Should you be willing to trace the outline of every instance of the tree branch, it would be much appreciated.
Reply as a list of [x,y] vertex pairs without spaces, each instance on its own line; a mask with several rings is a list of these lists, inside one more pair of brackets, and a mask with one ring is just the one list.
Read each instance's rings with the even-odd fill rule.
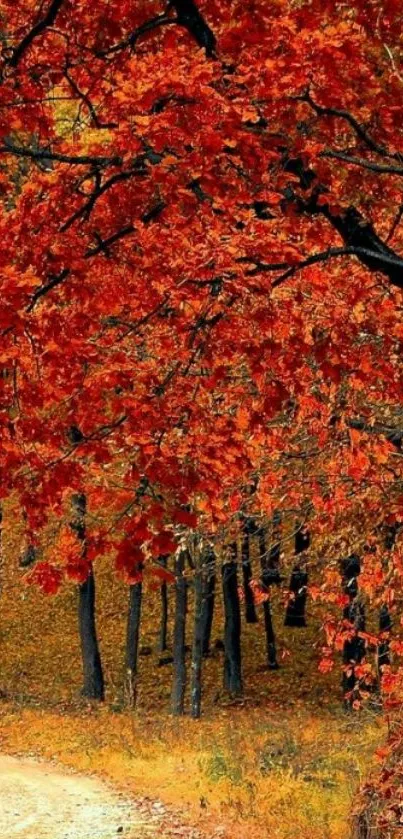
[[399,450],[402,450],[403,436],[403,428],[394,428],[378,422],[371,424],[363,418],[346,419],[346,425],[352,429],[361,430],[369,433],[383,436]]
[[[289,188],[286,201],[294,202],[299,211],[311,215],[323,215],[339,233],[347,248],[354,248],[349,253],[358,257],[362,263],[371,271],[379,271],[388,277],[392,285],[403,288],[403,259],[379,237],[374,228],[353,205],[340,213],[335,213],[326,201],[318,202],[328,190],[318,183],[308,199],[304,199],[297,195]],[[301,159],[297,158],[293,160],[285,160],[285,166],[299,176],[302,186],[305,182],[309,175],[312,181],[317,179],[313,170],[305,168]]]
[[[192,0],[170,0],[167,10],[164,14],[159,15],[136,28],[131,34],[121,41],[104,50],[98,51],[97,56],[102,57],[106,57],[118,51],[128,48],[133,48],[140,37],[145,34],[161,26],[175,24],[186,28],[199,45],[204,48],[207,56],[212,57],[215,55],[216,41],[214,34],[197,7],[196,3]],[[172,17],[168,14],[171,8],[175,9],[176,17]]]
[[312,108],[318,116],[331,116],[344,119],[353,129],[359,138],[373,151],[383,156],[401,160],[402,156],[397,153],[390,153],[387,148],[377,143],[363,127],[354,116],[344,109],[338,109],[330,107],[324,107],[317,104],[310,95],[308,89],[304,94],[294,97],[297,100],[305,102]]
[[70,273],[70,269],[66,268],[61,271],[59,275],[50,278],[48,282],[44,285],[38,288],[34,293],[28,306],[27,307],[27,312],[31,312],[35,306],[39,299],[51,290],[61,284],[64,280]]
[[341,160],[353,165],[359,166],[374,172],[388,174],[393,174],[403,176],[403,167],[395,165],[380,164],[360,158],[354,157],[345,152],[328,150],[330,151],[322,151],[319,156],[323,158],[329,158]]
[[211,29],[198,9],[194,0],[172,0],[171,5],[176,9],[177,17],[176,22],[180,25],[186,28],[199,45],[204,48],[208,57],[213,57],[216,49],[216,39]]
[[164,13],[165,14],[159,15],[136,28],[131,34],[121,41],[103,50],[101,50],[96,53],[97,57],[103,58],[127,48],[133,48],[135,45],[137,40],[144,34],[158,28],[163,25],[168,25],[177,22],[175,20]]
[[64,163],[71,165],[82,165],[105,166],[111,165],[118,166],[122,165],[123,161],[120,156],[98,156],[100,157],[85,155],[68,155],[55,152],[45,149],[34,149],[14,145],[8,141],[4,141],[4,145],[0,149],[0,153],[10,153],[20,157],[24,157],[39,161],[44,160],[49,160]]
[[100,120],[97,114],[96,110],[89,97],[88,94],[81,91],[77,84],[66,68],[65,72],[65,76],[75,94],[77,95],[86,106],[95,125],[99,129],[110,129],[117,128],[118,124],[113,122],[105,123]]
[[[294,265],[290,265],[286,263],[268,263],[256,262],[256,267],[246,272],[248,276],[255,276],[261,273],[268,272],[274,272],[286,268],[288,269],[282,274],[274,279],[272,283],[272,288],[276,287],[292,276],[300,270],[311,265],[326,261],[331,258],[344,256],[346,255],[355,256],[363,261],[364,259],[380,263],[379,271],[387,264],[394,268],[399,268],[402,273],[400,283],[394,283],[403,288],[403,260],[395,256],[394,257],[364,248],[353,246],[337,248],[330,248],[325,251],[314,254]],[[243,257],[241,261],[247,261],[247,257]],[[255,261],[252,257],[249,261],[253,262]]]
[[63,4],[64,0],[52,0],[48,10],[44,17],[35,24],[22,40],[17,47],[14,48],[12,55],[9,61],[10,66],[17,67],[18,64],[23,55],[36,37],[37,37],[49,27],[53,25],[57,15]]

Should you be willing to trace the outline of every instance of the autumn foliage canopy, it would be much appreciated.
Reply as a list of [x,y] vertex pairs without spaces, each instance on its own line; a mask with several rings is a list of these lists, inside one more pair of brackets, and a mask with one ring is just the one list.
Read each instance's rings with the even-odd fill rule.
[[403,282],[401,73],[397,62],[402,10],[399,0],[359,0],[355,2],[236,0],[94,2],[2,0],[0,139],[1,378],[0,383],[1,495],[17,494],[26,516],[27,540],[36,543],[50,516],[64,521],[72,493],[85,492],[93,517],[86,560],[80,555],[74,533],[64,526],[44,562],[35,566],[35,580],[53,592],[64,576],[81,581],[98,553],[114,548],[118,570],[133,581],[139,567],[175,550],[182,531],[197,528],[209,534],[232,530],[242,509],[270,517],[274,509],[307,510],[317,533],[344,539],[347,520],[356,544],[369,544],[367,586],[375,591],[400,579],[403,559],[399,542],[387,568],[377,550],[377,525],[402,521],[401,444],[402,439],[401,292]]

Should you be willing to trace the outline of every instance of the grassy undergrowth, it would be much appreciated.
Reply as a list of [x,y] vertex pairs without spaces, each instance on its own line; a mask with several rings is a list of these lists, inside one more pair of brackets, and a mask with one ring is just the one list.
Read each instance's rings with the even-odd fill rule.
[[114,712],[109,707],[61,712],[20,707],[8,704],[3,707],[0,722],[1,749],[14,753],[33,753],[86,772],[99,774],[140,795],[154,796],[183,811],[190,821],[206,828],[222,825],[225,836],[243,837],[247,828],[249,836],[276,839],[345,839],[349,834],[349,813],[352,799],[358,784],[368,772],[372,754],[383,732],[376,720],[364,717],[342,718],[327,712],[315,716],[304,709],[275,713],[267,709],[238,709],[220,713],[198,724],[166,718]]
[[[326,676],[318,673],[321,613],[310,605],[307,630],[287,630],[282,626],[284,609],[279,593],[274,606],[281,670],[266,672],[262,618],[259,624],[245,627],[243,652],[246,691],[243,703],[231,704],[222,693],[222,652],[218,652],[205,663],[203,720],[197,722],[172,719],[169,714],[171,667],[159,667],[156,643],[158,629],[159,591],[147,591],[141,644],[152,648],[152,654],[141,657],[136,711],[126,711],[123,701],[123,652],[127,590],[113,576],[106,560],[97,566],[99,632],[107,684],[107,702],[98,708],[80,700],[80,659],[76,625],[76,593],[73,586],[54,598],[45,598],[38,592],[20,585],[21,572],[11,563],[2,589],[0,618],[0,686],[6,697],[0,704],[0,749],[14,753],[33,753],[83,771],[100,774],[137,794],[155,797],[184,812],[189,821],[212,831],[222,827],[222,835],[239,839],[247,834],[252,839],[345,839],[349,836],[351,803],[359,784],[370,770],[374,751],[385,736],[382,719],[370,711],[346,715],[341,708],[340,673],[336,671]],[[215,619],[213,639],[222,637],[220,606]],[[12,536],[6,533],[6,554],[12,550]]]

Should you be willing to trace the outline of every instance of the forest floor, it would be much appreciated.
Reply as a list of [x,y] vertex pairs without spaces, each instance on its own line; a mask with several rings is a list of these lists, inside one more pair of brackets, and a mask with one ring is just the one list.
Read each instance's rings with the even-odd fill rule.
[[[7,573],[1,597],[0,626],[0,687],[4,694],[0,702],[0,753],[36,757],[113,784],[123,795],[163,807],[174,817],[176,835],[184,835],[185,825],[201,831],[203,836],[242,839],[327,839],[348,839],[351,826],[351,808],[359,785],[377,764],[374,754],[385,738],[386,726],[380,714],[370,710],[347,713],[342,708],[339,667],[327,675],[317,672],[323,641],[321,626],[324,614],[310,601],[307,630],[287,629],[283,626],[284,605],[280,591],[274,595],[273,611],[278,634],[280,670],[266,671],[262,614],[258,624],[244,627],[243,648],[245,698],[233,703],[222,693],[222,652],[217,649],[204,665],[203,717],[200,721],[172,718],[169,713],[171,667],[158,665],[159,590],[146,589],[141,640],[144,655],[140,656],[136,709],[125,708],[123,655],[127,590],[114,576],[106,560],[97,563],[99,636],[107,687],[106,701],[100,707],[80,699],[81,667],[76,622],[76,592],[73,585],[52,599],[22,585],[16,562]],[[213,642],[222,636],[222,612],[218,602],[213,629]],[[166,836],[160,829],[151,835]]]

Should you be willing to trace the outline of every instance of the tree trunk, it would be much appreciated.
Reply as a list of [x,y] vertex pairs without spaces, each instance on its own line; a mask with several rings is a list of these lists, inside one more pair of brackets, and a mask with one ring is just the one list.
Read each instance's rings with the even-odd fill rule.
[[126,673],[128,700],[129,707],[133,707],[135,703],[135,677],[137,673],[138,661],[138,653],[142,598],[142,583],[138,582],[129,586],[129,605],[127,619],[126,650]]
[[357,665],[361,663],[365,655],[365,641],[359,637],[359,633],[365,631],[365,608],[358,595],[357,595],[344,610],[344,619],[352,625],[352,634],[350,638],[345,641],[343,649],[343,660],[344,668],[342,684],[344,699],[346,707],[350,707],[358,696],[360,687],[355,670]]
[[252,572],[250,556],[250,547],[249,534],[244,526],[242,536],[242,563],[243,585],[245,600],[245,613],[246,623],[257,623],[258,619],[257,615],[252,591],[250,587],[250,583],[252,578]]
[[202,612],[201,616],[202,632],[202,653],[205,658],[209,655],[210,649],[211,635],[214,611],[216,574],[215,565],[216,561],[214,552],[210,547],[206,553],[206,578],[204,584],[204,588],[202,602]]
[[231,547],[232,559],[224,563],[222,570],[225,618],[224,641],[225,654],[224,667],[224,687],[233,695],[241,695],[243,690],[242,681],[241,652],[241,618],[238,588],[236,555],[237,551],[235,542]]
[[[83,668],[83,682],[82,695],[88,698],[102,700],[104,699],[104,681],[100,655],[98,645],[95,620],[95,581],[92,567],[90,568],[87,580],[78,586],[79,595],[78,608],[78,619]],[[86,553],[85,536],[85,524],[86,498],[84,494],[77,494],[72,498],[73,516],[71,526],[82,544],[83,557]]]
[[194,581],[194,627],[192,653],[191,676],[191,714],[192,718],[199,718],[201,714],[202,676],[203,634],[203,606],[205,573],[203,567],[199,567],[196,571]]
[[[272,560],[276,557],[271,555],[271,552],[267,553],[265,534],[264,529],[260,528],[258,536],[260,560],[261,564],[261,582],[266,592],[269,592],[271,585],[279,580],[278,564]],[[264,621],[265,628],[267,667],[274,670],[280,668],[277,661],[276,642],[272,618],[270,601],[268,600],[263,602]]]
[[[291,574],[289,589],[290,593],[290,598],[287,605],[284,626],[301,627],[306,627],[305,611],[307,595],[308,575],[307,570],[300,561],[294,567]],[[299,526],[295,535],[295,556],[308,550],[310,543],[310,536],[309,532],[305,526]]]
[[383,666],[389,666],[391,662],[390,657],[390,637],[392,626],[392,620],[387,605],[383,604],[380,610],[379,619],[379,631],[381,635],[381,639],[378,647],[377,656],[377,669],[379,682],[381,679]]
[[365,654],[365,643],[357,634],[365,629],[365,608],[359,597],[358,584],[358,579],[361,569],[360,558],[354,553],[340,560],[340,568],[342,576],[342,584],[344,593],[348,596],[349,602],[344,609],[342,618],[351,625],[351,637],[347,638],[343,647],[343,663],[344,667],[342,684],[345,707],[351,707],[359,690],[354,667],[362,661]]
[[176,581],[175,586],[175,613],[173,647],[173,681],[171,698],[172,714],[177,715],[184,715],[184,704],[186,684],[185,638],[186,628],[187,596],[187,582],[183,573],[187,551],[181,551],[176,559],[175,566]]
[[297,555],[309,549],[310,543],[310,534],[306,526],[300,526],[297,530],[295,537],[295,554]]
[[[167,651],[168,610],[168,590],[167,583],[163,582],[161,586],[161,618],[159,642],[159,651],[162,652]],[[168,555],[159,556],[159,561],[162,566],[166,568],[168,563]]]
[[290,592],[290,598],[287,605],[284,626],[301,627],[306,627],[305,611],[307,592],[308,574],[298,563],[294,567],[292,571],[289,588]]

